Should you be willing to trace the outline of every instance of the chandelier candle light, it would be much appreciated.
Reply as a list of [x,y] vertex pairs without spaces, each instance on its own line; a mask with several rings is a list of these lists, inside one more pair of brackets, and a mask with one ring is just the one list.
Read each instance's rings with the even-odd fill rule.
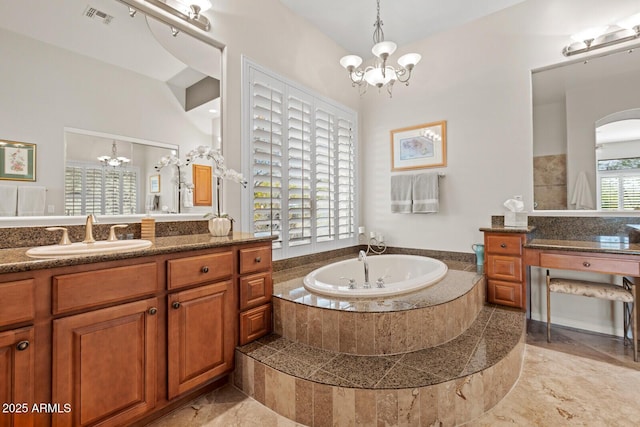
[[206,213],[205,218],[209,220],[209,231],[212,236],[224,236],[228,235],[231,229],[231,223],[232,219],[226,214],[221,212],[221,184],[223,179],[227,179],[239,183],[245,188],[247,183],[242,174],[232,169],[226,167],[224,158],[220,151],[208,146],[199,146],[186,154],[186,165],[190,164],[195,158],[205,158],[209,160],[213,160],[213,167],[212,174],[216,180],[216,213]]
[[421,59],[421,55],[416,53],[405,54],[398,59],[399,68],[395,68],[391,65],[387,65],[387,59],[395,52],[397,45],[391,41],[385,41],[384,37],[384,33],[382,29],[383,23],[380,17],[380,0],[377,0],[377,18],[374,24],[373,40],[374,44],[372,52],[376,57],[374,64],[363,69],[359,67],[363,62],[362,58],[356,55],[348,55],[341,58],[340,63],[348,72],[353,86],[359,86],[361,96],[366,92],[367,84],[379,88],[386,87],[391,98],[393,84],[398,81],[408,86],[412,70]]

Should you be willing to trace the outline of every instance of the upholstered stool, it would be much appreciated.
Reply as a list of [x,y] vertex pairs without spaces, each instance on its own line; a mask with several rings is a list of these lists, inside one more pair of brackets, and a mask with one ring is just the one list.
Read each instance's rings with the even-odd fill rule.
[[635,302],[636,298],[636,287],[634,283],[626,278],[623,279],[623,286],[619,286],[610,284],[571,279],[557,278],[551,278],[547,269],[546,283],[547,297],[547,341],[551,343],[550,293],[553,292],[577,295],[623,302],[624,310],[624,342],[627,346],[627,339],[630,326],[631,328],[634,352],[634,361],[638,361],[637,338],[637,323],[636,306]]

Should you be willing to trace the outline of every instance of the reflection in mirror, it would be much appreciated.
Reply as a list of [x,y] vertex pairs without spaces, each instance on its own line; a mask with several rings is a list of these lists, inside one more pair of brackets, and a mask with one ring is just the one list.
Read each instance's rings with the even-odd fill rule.
[[[171,212],[176,205],[175,178],[170,170],[157,172],[154,167],[159,158],[178,154],[178,145],[147,141],[112,135],[68,129],[65,133],[65,173],[64,206],[65,215],[86,215],[91,213],[104,215],[135,214],[150,212]],[[104,164],[98,158],[102,156],[124,158],[130,160],[119,165]],[[151,176],[158,176],[157,183],[164,182],[164,187],[151,188]],[[111,154],[115,147],[116,155]]]
[[640,209],[640,109],[635,109],[614,114],[596,123],[596,144],[595,149],[597,165],[597,205],[599,209],[608,210],[635,210]]
[[[603,119],[619,112],[640,108],[640,51],[625,50],[609,52],[599,56],[532,71],[533,101],[533,122],[534,208],[538,210],[598,209],[600,181],[597,171],[596,146],[596,128]],[[640,157],[640,149],[626,153],[632,157]],[[625,209],[623,204],[614,209]]]
[[[0,56],[3,61],[3,77],[0,81],[0,112],[3,122],[0,138],[36,144],[38,156],[37,169],[38,182],[19,185],[47,186],[45,215],[80,215],[88,211],[87,205],[70,205],[65,188],[68,164],[92,162],[98,165],[97,156],[110,155],[114,139],[118,152],[132,158],[130,169],[138,168],[136,200],[127,203],[101,200],[101,212],[144,213],[154,196],[160,195],[159,208],[166,206],[169,212],[178,212],[177,188],[172,183],[172,170],[162,171],[160,194],[148,191],[150,177],[159,173],[152,168],[166,154],[156,153],[149,147],[160,146],[184,153],[199,145],[219,146],[221,51],[183,32],[173,38],[169,26],[139,12],[132,18],[126,5],[116,0],[93,0],[89,3],[65,0],[26,0],[20,2],[0,1]],[[202,213],[210,211],[212,207],[195,207],[181,210],[185,213]],[[25,6],[29,11],[29,19],[24,19]],[[149,151],[143,159],[142,149]]]

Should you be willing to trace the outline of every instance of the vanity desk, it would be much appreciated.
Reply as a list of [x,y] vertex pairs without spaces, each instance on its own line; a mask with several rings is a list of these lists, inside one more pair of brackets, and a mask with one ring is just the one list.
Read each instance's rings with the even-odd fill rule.
[[[531,284],[531,267],[539,267],[545,269],[576,271],[621,276],[625,278],[623,286],[615,286],[610,284],[569,279],[557,279],[547,275],[547,316],[550,312],[549,292],[558,292],[595,297],[624,302],[625,319],[624,331],[633,326],[633,336],[636,336],[639,310],[635,308],[636,296],[636,284],[640,278],[640,234],[638,225],[626,225],[622,234],[619,229],[609,235],[595,236],[582,236],[585,240],[572,240],[557,238],[549,238],[542,233],[538,233],[535,226],[516,228],[495,225],[490,228],[481,228],[485,236],[485,271],[487,278],[487,302],[515,307],[531,312],[531,307],[526,302],[530,300]],[[634,360],[638,360],[637,341],[634,341]],[[547,325],[551,324],[548,316]]]

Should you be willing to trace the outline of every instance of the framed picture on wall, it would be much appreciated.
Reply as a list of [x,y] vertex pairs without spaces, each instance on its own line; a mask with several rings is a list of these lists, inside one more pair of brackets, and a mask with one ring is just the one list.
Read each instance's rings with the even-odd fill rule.
[[151,175],[149,179],[150,179],[149,186],[149,192],[152,193],[160,193],[160,175]]
[[5,180],[30,181],[36,181],[36,144],[27,143],[3,140],[0,140],[0,179]]
[[397,129],[391,131],[391,171],[397,171],[446,166],[446,121],[440,121],[431,123]]

